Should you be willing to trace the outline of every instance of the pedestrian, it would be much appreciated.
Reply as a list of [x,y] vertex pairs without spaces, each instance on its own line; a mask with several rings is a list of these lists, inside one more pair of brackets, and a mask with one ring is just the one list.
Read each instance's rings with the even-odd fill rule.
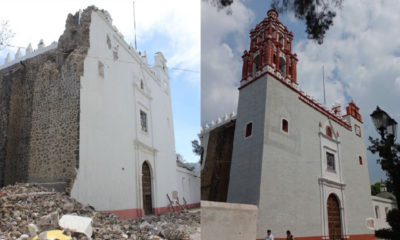
[[265,240],[274,240],[274,238],[272,234],[270,229],[268,229],[267,232],[267,237],[266,235]]
[[285,239],[289,240],[293,240],[293,236],[289,230],[287,230],[286,235],[287,233],[287,238]]

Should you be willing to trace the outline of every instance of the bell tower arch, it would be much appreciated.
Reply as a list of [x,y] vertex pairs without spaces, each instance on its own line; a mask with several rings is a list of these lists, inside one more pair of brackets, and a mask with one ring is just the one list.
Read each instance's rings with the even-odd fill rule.
[[287,27],[278,20],[278,13],[276,10],[272,9],[267,12],[267,17],[253,29],[250,31],[250,51],[245,50],[242,57],[243,63],[241,85],[247,84],[268,71],[280,78],[286,79],[293,83],[297,84],[296,70],[297,62],[298,62],[297,55],[292,53],[293,32],[288,31]]

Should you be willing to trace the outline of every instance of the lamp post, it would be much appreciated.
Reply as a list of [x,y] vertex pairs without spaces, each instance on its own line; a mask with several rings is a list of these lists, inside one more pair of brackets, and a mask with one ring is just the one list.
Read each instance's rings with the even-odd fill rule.
[[400,145],[395,143],[395,141],[397,134],[397,122],[393,119],[384,111],[377,107],[375,111],[370,115],[374,123],[376,129],[381,136],[381,140],[369,137],[371,144],[368,148],[373,154],[378,153],[380,158],[378,160],[382,168],[386,173],[388,177],[387,181],[392,184],[392,191],[396,198],[397,202],[397,209],[392,209],[388,214],[386,219],[392,229],[387,230],[382,230],[376,232],[377,237],[394,240],[400,239],[400,198]]
[[378,163],[380,163],[382,170],[386,171],[388,177],[388,181],[392,184],[392,191],[396,198],[398,206],[400,210],[400,145],[395,143],[395,141],[397,134],[397,122],[393,119],[384,111],[377,107],[375,111],[370,115],[377,131],[381,135],[381,140],[370,138],[372,145],[367,148],[373,153],[379,153],[379,158]]
[[396,139],[397,133],[397,122],[389,116],[386,112],[382,110],[377,106],[376,110],[370,115],[372,119],[376,129],[381,136],[382,140],[385,140],[387,136],[393,135],[394,140]]

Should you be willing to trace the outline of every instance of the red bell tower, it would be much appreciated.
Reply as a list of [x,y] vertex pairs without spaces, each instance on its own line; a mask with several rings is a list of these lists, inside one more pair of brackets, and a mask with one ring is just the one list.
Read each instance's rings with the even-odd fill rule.
[[243,59],[243,64],[241,86],[254,80],[268,71],[276,77],[288,83],[295,84],[297,85],[296,73],[297,55],[291,52],[293,36],[292,32],[288,31],[287,27],[278,20],[278,12],[272,9],[267,12],[267,17],[255,27],[257,28],[251,30],[250,34],[251,42],[249,51],[244,50]]

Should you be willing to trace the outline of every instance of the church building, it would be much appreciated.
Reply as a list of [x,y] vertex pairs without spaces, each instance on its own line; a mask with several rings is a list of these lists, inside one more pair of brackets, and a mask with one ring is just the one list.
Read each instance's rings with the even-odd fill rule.
[[292,51],[293,34],[278,19],[278,13],[274,10],[269,10],[265,19],[250,32],[250,48],[244,52],[242,78],[240,82],[237,113],[218,120],[205,127],[200,135],[204,152],[202,162],[202,200],[223,201],[234,203],[252,204],[258,206],[257,239],[264,239],[268,229],[272,230],[275,239],[286,239],[286,230],[290,230],[296,238],[306,240],[329,239],[374,240],[374,234],[367,224],[373,216],[365,143],[363,139],[363,121],[358,108],[354,102],[349,103],[344,115],[339,104],[330,109],[321,104],[299,89],[296,75],[298,58]]
[[30,44],[23,56],[19,49],[13,61],[9,56],[4,65],[0,66],[0,186],[22,182],[35,183],[62,191],[65,190],[80,202],[94,206],[96,210],[112,212],[123,218],[130,218],[147,214],[161,214],[172,210],[169,206],[171,201],[186,202],[188,207],[199,206],[199,175],[183,164],[177,165],[175,146],[169,75],[165,57],[160,51],[154,54],[154,64],[150,67],[146,54],[141,53],[126,43],[122,35],[113,24],[109,13],[91,6],[84,10],[68,16],[65,30],[58,41],[46,47],[42,41],[34,52]]

